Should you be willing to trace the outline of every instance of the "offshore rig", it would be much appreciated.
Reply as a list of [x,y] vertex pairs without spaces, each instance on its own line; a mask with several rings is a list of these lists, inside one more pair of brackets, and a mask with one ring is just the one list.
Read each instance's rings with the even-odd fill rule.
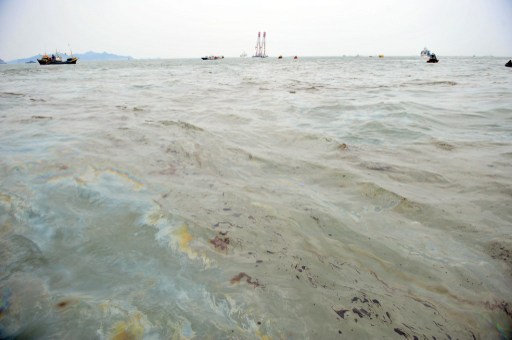
[[268,57],[266,54],[266,32],[263,32],[263,39],[261,39],[261,32],[258,32],[258,36],[257,41],[255,48],[255,54],[251,57],[264,58]]

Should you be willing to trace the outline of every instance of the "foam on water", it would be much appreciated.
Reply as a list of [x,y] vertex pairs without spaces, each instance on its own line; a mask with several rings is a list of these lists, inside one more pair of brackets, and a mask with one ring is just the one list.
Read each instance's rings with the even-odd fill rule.
[[416,58],[302,58],[297,61],[228,59],[217,62],[175,60],[80,63],[71,67],[43,67],[36,65],[1,65],[0,95],[0,337],[57,338],[197,338],[356,338],[395,337],[508,338],[511,333],[512,223],[511,206],[512,164],[511,75],[498,58],[442,58],[439,64],[429,65]]

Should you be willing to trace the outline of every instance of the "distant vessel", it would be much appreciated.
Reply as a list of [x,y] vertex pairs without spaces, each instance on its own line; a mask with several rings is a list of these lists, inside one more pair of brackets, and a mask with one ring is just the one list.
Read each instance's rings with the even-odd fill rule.
[[246,52],[244,50],[240,55],[241,58],[243,58],[247,56]]
[[37,59],[40,65],[53,65],[72,64],[76,64],[78,58],[73,56],[72,51],[71,52],[71,56],[64,61],[63,62],[62,58],[56,50],[56,53],[51,56],[52,57],[48,56],[45,52],[41,59]]
[[213,60],[224,59],[224,56],[206,56],[201,58],[203,60]]
[[427,47],[424,47],[420,54],[422,58],[423,58],[427,59],[426,63],[436,63],[439,61],[436,56],[434,52],[433,54]]
[[432,54],[430,50],[426,47],[424,47],[424,48],[421,52],[421,54],[420,52],[421,57],[428,58],[430,58],[431,54]]
[[435,54],[433,53],[431,53],[429,59],[428,58],[427,63],[438,63],[438,60]]
[[256,43],[255,51],[255,55],[253,55],[253,59],[255,57],[260,58],[264,58],[268,57],[266,54],[266,32],[263,33],[263,38],[261,41],[261,32],[258,32],[257,45]]
[[383,54],[379,54],[378,57],[380,58],[384,58],[384,55]]
[[31,60],[29,61],[27,61],[26,64],[28,64],[37,63],[35,61]]

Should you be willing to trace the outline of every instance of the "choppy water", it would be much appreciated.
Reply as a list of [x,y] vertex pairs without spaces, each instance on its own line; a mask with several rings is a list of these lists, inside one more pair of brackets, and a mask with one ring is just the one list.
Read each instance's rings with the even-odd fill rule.
[[94,338],[251,339],[413,338],[496,339],[512,335],[512,74],[500,58],[442,58],[438,65],[428,65],[418,58],[360,58],[247,59],[134,61],[109,63],[80,62],[75,66],[4,65],[0,66],[0,337],[90,339]]

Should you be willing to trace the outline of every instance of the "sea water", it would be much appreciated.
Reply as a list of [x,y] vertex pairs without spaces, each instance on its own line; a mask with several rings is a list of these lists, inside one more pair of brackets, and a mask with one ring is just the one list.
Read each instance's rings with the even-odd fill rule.
[[495,339],[511,337],[512,309],[512,74],[502,58],[440,58],[439,64],[428,64],[418,58],[244,58],[204,61],[198,59],[107,62],[81,62],[64,66],[1,65],[0,76],[0,338],[73,339],[326,339],[342,338]]

